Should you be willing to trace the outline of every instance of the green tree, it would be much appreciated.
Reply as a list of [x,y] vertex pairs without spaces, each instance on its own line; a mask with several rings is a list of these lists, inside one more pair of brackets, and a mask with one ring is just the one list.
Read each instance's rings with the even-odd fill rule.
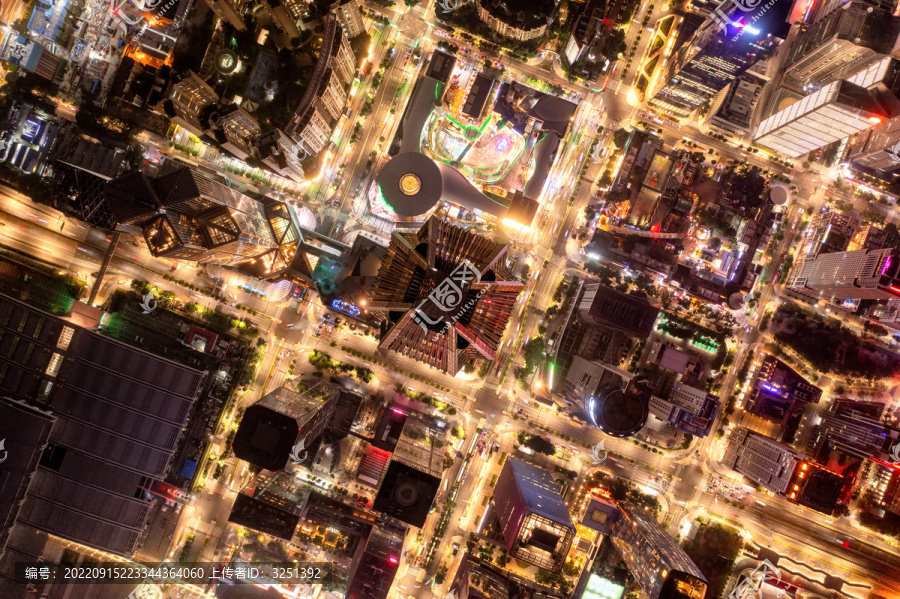
[[538,435],[531,435],[524,441],[523,445],[538,453],[553,456],[556,452],[556,446],[548,439]]
[[630,132],[623,128],[621,128],[613,133],[613,142],[620,150],[623,149],[628,140],[630,136]]

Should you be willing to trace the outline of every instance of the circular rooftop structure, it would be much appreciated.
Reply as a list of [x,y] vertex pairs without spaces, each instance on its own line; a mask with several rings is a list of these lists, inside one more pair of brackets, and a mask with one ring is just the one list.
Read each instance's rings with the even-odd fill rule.
[[732,310],[738,310],[742,309],[745,304],[745,296],[739,292],[735,292],[729,296],[728,301],[728,307]]
[[397,215],[405,217],[415,217],[426,213],[440,201],[443,189],[442,174],[437,164],[430,158],[417,152],[400,153],[385,164],[378,177],[378,185],[384,201]]
[[415,173],[406,173],[400,177],[399,186],[402,193],[408,196],[415,196],[421,189],[421,179]]
[[218,72],[225,75],[229,75],[235,72],[240,66],[240,60],[234,51],[227,49],[222,49],[216,56],[215,61],[215,65]]
[[595,425],[608,435],[618,437],[630,437],[639,431],[645,424],[649,414],[649,404],[646,397],[639,393],[628,393],[613,382],[600,387],[597,391],[596,396],[587,401],[588,415]]
[[790,198],[790,191],[786,186],[780,185],[776,185],[771,188],[769,195],[770,198],[773,203],[778,206],[784,205]]

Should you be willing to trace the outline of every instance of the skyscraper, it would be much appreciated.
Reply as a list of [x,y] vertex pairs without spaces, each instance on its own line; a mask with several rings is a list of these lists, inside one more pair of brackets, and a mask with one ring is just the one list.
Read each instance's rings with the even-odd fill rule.
[[830,410],[823,415],[820,423],[816,425],[808,442],[809,453],[823,463],[832,449],[842,454],[862,459],[874,457],[884,460],[890,460],[889,453],[900,437],[898,431],[889,428],[879,420],[885,406],[877,402],[860,402],[840,399],[835,401]]
[[272,200],[258,201],[189,168],[180,168],[155,178],[150,178],[139,172],[130,173],[107,183],[104,190],[105,214],[111,213],[117,229],[143,235],[152,254],[168,258],[224,265],[233,265],[262,258],[269,267],[270,271],[254,273],[258,278],[264,278],[292,260],[300,234],[291,212],[282,203]]
[[304,448],[309,448],[320,438],[337,405],[338,390],[326,382],[321,381],[301,394],[285,385],[267,394],[256,403],[246,409],[233,441],[235,456],[267,470],[276,471],[283,469],[291,456],[293,447],[302,442]]
[[890,299],[900,297],[900,250],[891,248],[876,250],[860,250],[823,254],[816,256],[799,255],[785,283],[787,287],[828,299]]
[[822,394],[822,390],[810,383],[786,364],[769,354],[764,354],[763,360],[754,377],[745,410],[752,414],[762,417],[779,425],[779,439],[791,442],[800,422],[801,416],[808,403],[818,403]]
[[525,285],[514,280],[505,267],[507,247],[432,216],[416,233],[395,232],[379,269],[366,307],[382,321],[380,348],[392,350],[453,374],[479,357],[493,361],[519,293]]
[[870,2],[852,1],[838,6],[808,28],[800,32],[792,45],[784,63],[785,69],[781,83],[783,87],[796,93],[805,94],[813,93],[829,83],[849,78],[872,63],[894,52],[900,40],[900,18],[892,16],[887,10],[874,8]]
[[[563,387],[563,395],[572,404],[578,407],[588,420],[608,435],[619,437],[625,437],[633,435],[641,429],[646,422],[649,412],[650,388],[642,381],[634,381],[629,373],[621,371],[613,366],[589,361],[576,355],[567,371]],[[626,389],[624,381],[632,381]]]
[[708,586],[705,576],[680,546],[652,516],[642,510],[619,504],[620,513],[613,524],[610,539],[644,592],[652,599],[704,599]]
[[[775,4],[762,14],[744,13],[735,2],[723,2],[713,15],[702,24],[687,43],[670,59],[668,68],[661,78],[665,83],[650,101],[650,105],[679,117],[686,117],[709,101],[755,63],[767,57],[785,37],[790,27],[786,22],[792,3],[786,0],[776,0]],[[729,20],[728,24],[723,20],[723,16]]]
[[866,88],[846,81],[834,81],[760,122],[754,137],[755,142],[792,158],[796,158],[869,128],[888,118],[888,111]]
[[385,599],[392,589],[402,553],[405,530],[386,526],[373,528],[364,544],[364,548],[358,552],[351,566],[346,599]]
[[738,427],[732,433],[722,463],[726,466],[744,475],[774,493],[785,493],[798,463],[802,458],[801,454],[789,446],[754,432],[744,427]]
[[493,492],[493,502],[506,543],[506,549],[511,556],[548,570],[558,572],[562,567],[576,532],[567,507],[552,476],[546,471],[516,458],[510,457],[505,461]]

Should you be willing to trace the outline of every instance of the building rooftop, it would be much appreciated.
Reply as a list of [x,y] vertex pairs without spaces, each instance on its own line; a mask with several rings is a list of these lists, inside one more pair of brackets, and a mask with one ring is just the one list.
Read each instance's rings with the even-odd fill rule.
[[512,477],[520,498],[523,502],[527,511],[544,517],[557,523],[565,525],[574,530],[574,526],[568,509],[551,474],[545,470],[514,457],[509,457],[503,467],[512,470]]

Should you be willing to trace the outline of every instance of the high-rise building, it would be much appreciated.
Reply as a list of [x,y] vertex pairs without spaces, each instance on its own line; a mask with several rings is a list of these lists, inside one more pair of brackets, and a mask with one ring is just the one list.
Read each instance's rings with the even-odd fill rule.
[[548,570],[558,572],[562,567],[576,532],[567,507],[551,474],[544,470],[511,456],[505,461],[493,493],[493,502],[501,527],[509,555]]
[[270,392],[246,410],[233,440],[233,448],[235,456],[267,470],[278,471],[285,467],[292,454],[293,447],[302,443],[304,449],[310,447],[320,438],[336,408],[339,392],[326,382],[321,381],[302,393],[285,386]]
[[295,22],[301,19],[309,14],[309,7],[314,4],[303,0],[282,0],[285,7]]
[[589,360],[597,360],[614,364],[618,363],[625,340],[629,337],[649,338],[660,310],[651,305],[646,299],[620,292],[610,287],[578,278],[576,284],[574,309],[566,315],[558,353],[567,356],[579,356]]
[[274,129],[255,138],[254,142],[259,157],[267,166],[280,175],[301,183],[312,177],[318,169],[307,161],[311,155],[303,144],[291,139],[281,129]]
[[371,290],[367,310],[376,312],[382,323],[382,332],[379,347],[394,351],[454,374],[466,364],[482,357],[491,361],[495,360],[502,337],[523,284],[513,279],[505,266],[507,247],[432,216],[416,233],[394,233]]
[[862,490],[861,495],[864,500],[879,509],[900,515],[900,465],[876,460],[866,460],[864,470],[860,478],[864,482],[859,486]]
[[325,148],[341,113],[345,110],[349,86],[356,74],[357,65],[349,41],[338,20],[334,15],[328,15],[325,20],[325,29],[320,55],[303,96],[290,119],[282,129],[285,135],[295,143],[302,142],[305,151],[312,155],[318,154]]
[[787,279],[786,287],[828,299],[890,299],[900,297],[900,250],[889,248],[877,250],[860,250],[823,254],[816,256],[799,255]]
[[454,579],[450,586],[450,594],[457,599],[510,599],[510,583],[504,572],[476,558],[469,553],[465,553],[456,572]]
[[720,402],[718,397],[705,391],[680,383],[674,387],[668,401],[658,397],[651,397],[649,401],[649,410],[651,414],[660,420],[669,424],[679,430],[697,437],[704,437],[708,435],[718,413]]
[[227,22],[239,31],[245,31],[246,27],[243,18],[246,7],[246,0],[206,0],[207,4],[216,16]]
[[798,427],[800,419],[807,405],[818,403],[823,391],[807,381],[790,367],[773,356],[766,354],[763,358],[761,364],[754,377],[751,389],[745,409],[750,413],[779,424],[779,439],[788,442],[792,441]]
[[900,170],[900,116],[896,116],[880,123],[869,129],[863,131],[851,138],[847,155],[847,159],[854,167],[863,169],[866,173],[889,182],[893,180],[893,174]]
[[[746,14],[734,3],[722,3],[715,13],[702,24],[687,43],[670,58],[669,66],[661,78],[665,83],[650,101],[649,105],[679,117],[686,117],[708,102],[757,62],[769,56],[785,37],[790,27],[786,22],[792,3],[786,0],[779,0],[761,15]],[[747,19],[761,17],[751,23]],[[723,16],[729,20],[728,24],[723,20]]]
[[542,37],[546,32],[553,19],[554,5],[550,2],[535,3],[528,6],[528,10],[511,10],[499,0],[476,0],[475,5],[478,17],[489,28],[502,36],[519,41],[527,41]]
[[[822,2],[816,2],[811,7],[807,7],[808,13],[806,17],[806,23],[814,24],[825,18],[842,5],[848,0],[825,0]],[[892,15],[897,13],[900,6],[896,0],[865,0],[865,4],[872,7],[877,10],[881,10]]]
[[265,278],[292,261],[300,234],[291,212],[281,203],[273,200],[257,201],[190,168],[180,168],[151,179],[139,172],[130,173],[107,183],[103,191],[104,214],[110,214],[117,230],[143,235],[152,254],[169,258],[224,265],[246,263],[262,257],[269,270],[264,272],[254,267],[254,276]]
[[[648,406],[651,390],[641,381],[633,382],[631,374],[620,370],[612,365],[589,361],[575,355],[567,371],[563,386],[563,395],[570,403],[575,405],[586,416],[587,420],[609,435],[620,437],[631,436],[640,430],[646,422],[649,412]],[[625,381],[632,383],[625,389]]]
[[726,466],[744,475],[772,492],[784,494],[787,490],[798,462],[802,460],[802,455],[789,446],[754,432],[744,427],[738,427],[731,435],[722,463]]
[[373,529],[365,542],[364,548],[355,558],[351,566],[347,591],[345,595],[346,599],[385,599],[393,588],[393,582],[397,572],[402,554],[405,531],[392,528],[380,527]]
[[796,158],[865,130],[881,122],[890,116],[882,104],[864,87],[845,81],[833,81],[764,120],[759,125],[753,138],[756,143],[775,150],[791,158]]
[[235,104],[226,106],[217,106],[208,111],[205,119],[206,133],[218,142],[221,147],[242,159],[248,158],[253,150],[252,139],[261,132],[261,127],[256,119],[241,107]]
[[337,18],[347,37],[351,39],[356,37],[365,33],[365,26],[357,0],[337,0],[331,6],[331,11]]
[[136,551],[153,503],[145,491],[154,480],[162,480],[167,474],[181,436],[206,377],[205,373],[161,358],[43,312],[5,296],[0,296],[0,394],[35,405],[57,417],[17,518],[18,523],[115,554],[129,556]]
[[309,492],[305,484],[301,483],[291,474],[283,472],[275,473],[263,469],[236,497],[227,521],[288,541],[291,540],[296,531]]
[[614,523],[609,537],[613,545],[621,555],[633,576],[650,599],[704,599],[708,586],[705,576],[680,546],[652,516],[642,510],[619,504],[620,513]]
[[3,465],[3,484],[0,488],[0,557],[3,556],[8,539],[25,498],[28,487],[36,472],[41,458],[49,442],[51,431],[56,419],[52,414],[20,400],[0,398],[0,437],[3,441],[3,448],[0,453]]
[[807,255],[817,255],[821,253],[825,253],[846,251],[860,224],[859,220],[851,215],[832,210],[833,211],[819,212],[812,217],[808,226],[804,233],[801,253]]
[[768,78],[756,73],[746,72],[739,77],[731,84],[720,105],[710,112],[709,124],[742,136],[749,134],[752,130],[752,119],[755,108],[764,88],[769,82]]
[[900,18],[895,17],[885,10],[873,7],[871,2],[851,1],[837,6],[808,28],[799,32],[784,61],[786,67],[781,82],[782,86],[795,93],[810,94],[833,82],[849,78],[881,58],[891,54],[896,50],[900,41]]
[[181,126],[197,136],[202,136],[204,132],[201,123],[201,115],[205,109],[219,101],[219,96],[198,74],[189,70],[187,75],[172,85],[167,98],[163,103],[163,108],[173,123]]
[[299,38],[300,34],[297,25],[297,21],[298,17],[294,16],[289,5],[281,0],[264,0],[263,6],[272,19],[273,22],[284,35],[287,40],[294,40]]
[[[815,426],[807,444],[809,454],[815,456],[822,464],[831,450],[845,455],[863,459],[873,457],[884,460],[890,459],[889,453],[900,437],[900,433],[885,425],[878,419],[884,408],[883,404],[876,402],[866,402],[870,405],[859,406],[861,402],[840,399],[835,401],[830,410],[823,415],[820,422]],[[866,407],[875,408],[874,412],[866,413]]]

